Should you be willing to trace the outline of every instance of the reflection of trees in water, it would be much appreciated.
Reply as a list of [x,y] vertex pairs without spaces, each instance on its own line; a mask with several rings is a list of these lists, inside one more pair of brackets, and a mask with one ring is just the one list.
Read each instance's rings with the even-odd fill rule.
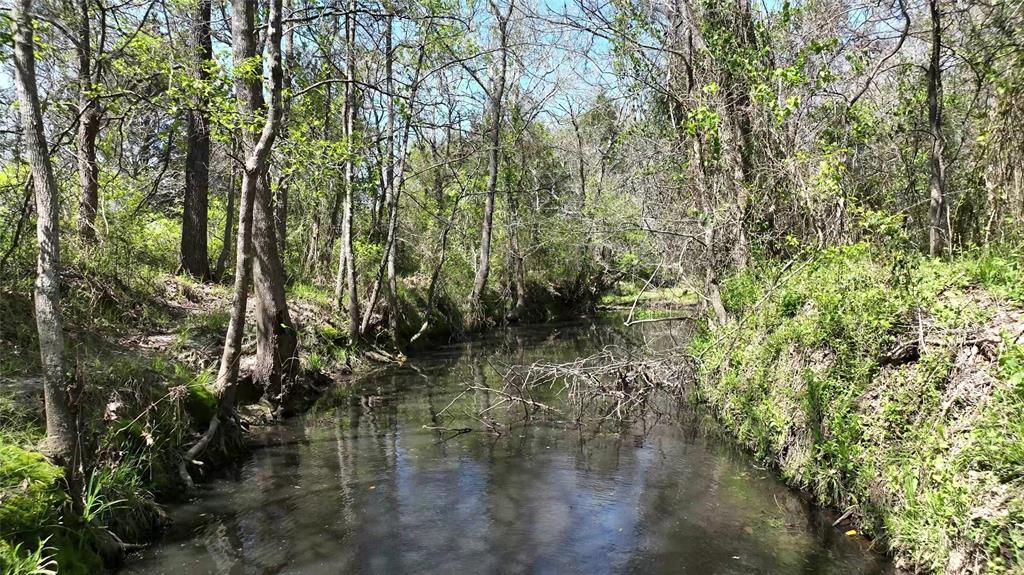
[[[683,422],[681,428],[661,425],[659,417],[578,427],[553,417],[518,426],[507,425],[522,412],[507,413],[501,396],[486,388],[500,385],[500,366],[543,358],[578,357],[596,348],[623,342],[624,335],[602,326],[580,332],[566,328],[550,339],[525,330],[507,332],[496,340],[459,346],[407,366],[385,369],[361,384],[330,412],[308,420],[304,440],[271,448],[254,460],[242,494],[232,494],[232,508],[241,510],[210,524],[201,536],[218,572],[277,572],[286,568],[298,572],[488,572],[521,573],[540,571],[673,571],[681,565],[720,568],[779,566],[809,573],[827,571],[832,561],[828,547],[815,543],[821,528],[777,483],[740,476],[749,471],[748,460],[717,444],[718,437],[700,414],[677,403],[664,405],[664,417]],[[479,430],[444,442],[450,435],[423,426],[470,424]],[[762,536],[765,517],[783,517],[797,524]],[[479,413],[501,425],[501,434],[488,433],[471,416]],[[753,538],[743,527],[756,528]],[[742,553],[745,563],[731,558]]]
[[280,549],[276,544],[283,534],[301,531],[302,526],[297,524],[302,515],[297,501],[291,498],[292,485],[300,472],[305,442],[293,434],[268,432],[270,447],[256,452],[247,467],[253,471],[246,481],[247,489],[231,493],[231,500],[237,510],[233,515],[210,523],[204,527],[202,537],[203,543],[218,572],[229,572],[240,568],[261,573],[278,571],[293,559],[289,549]]

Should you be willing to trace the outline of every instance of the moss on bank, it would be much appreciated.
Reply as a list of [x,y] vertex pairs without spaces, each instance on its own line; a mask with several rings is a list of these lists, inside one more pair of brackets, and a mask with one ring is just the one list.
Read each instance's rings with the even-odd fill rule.
[[95,573],[120,559],[126,547],[146,541],[156,534],[164,516],[155,499],[173,497],[181,488],[175,471],[181,445],[200,427],[209,394],[203,378],[192,377],[188,368],[163,356],[106,356],[79,363],[79,387],[76,398],[80,413],[81,452],[86,475],[75,490],[77,502],[73,504],[63,470],[48,462],[37,450],[45,432],[36,395],[0,397],[0,573]]
[[701,396],[744,446],[774,465],[792,485],[810,491],[821,503],[849,510],[865,531],[891,546],[901,567],[921,572],[952,573],[1024,573],[1024,329],[1022,261],[1019,255],[978,254],[948,262],[927,259],[909,260],[861,245],[828,251],[787,267],[768,266],[733,277],[723,288],[723,299],[734,319],[728,325],[707,331],[692,343],[699,361]]

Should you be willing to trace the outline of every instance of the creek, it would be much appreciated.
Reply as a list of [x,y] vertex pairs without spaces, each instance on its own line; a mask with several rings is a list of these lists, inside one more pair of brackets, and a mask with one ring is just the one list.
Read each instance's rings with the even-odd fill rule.
[[352,385],[323,397],[310,412],[254,434],[255,449],[233,476],[205,483],[193,501],[169,509],[173,524],[161,541],[131,558],[122,572],[128,574],[511,573],[890,574],[890,562],[871,550],[869,541],[832,526],[834,514],[816,508],[736,448],[709,417],[690,402],[661,397],[648,413],[627,424],[594,416],[579,423],[565,415],[569,399],[555,386],[539,400],[553,409],[536,411],[524,421],[525,407],[479,387],[499,388],[508,366],[538,361],[565,362],[611,348],[623,354],[641,348],[683,344],[692,326],[669,322],[626,328],[612,317],[571,323],[510,328],[417,355],[404,364],[361,374]]

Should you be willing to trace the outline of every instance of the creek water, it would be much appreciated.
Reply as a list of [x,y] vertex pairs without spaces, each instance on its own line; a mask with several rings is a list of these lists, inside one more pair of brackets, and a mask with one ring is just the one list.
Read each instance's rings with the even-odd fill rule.
[[[508,365],[573,360],[613,346],[622,354],[643,345],[657,347],[684,343],[689,325],[663,323],[627,328],[610,318],[567,324],[510,328],[469,343],[454,344],[412,358],[407,364],[360,375],[354,385],[327,395],[308,414],[256,434],[254,452],[233,477],[206,483],[193,501],[170,509],[173,525],[160,542],[131,558],[123,572],[134,574],[505,573],[890,574],[890,564],[870,549],[870,543],[832,526],[833,516],[810,505],[750,458],[735,449],[707,416],[687,402],[667,403],[631,424],[564,421],[552,410],[522,423],[523,405],[503,406],[500,395],[469,387],[499,387]],[[542,401],[557,409],[563,396],[553,390]]]

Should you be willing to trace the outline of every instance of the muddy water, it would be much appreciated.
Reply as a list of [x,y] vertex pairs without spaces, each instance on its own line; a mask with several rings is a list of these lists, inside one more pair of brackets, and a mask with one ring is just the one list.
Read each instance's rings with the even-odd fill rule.
[[[602,321],[507,330],[468,344],[453,345],[412,359],[408,364],[364,375],[354,389],[327,396],[310,414],[258,435],[259,446],[235,477],[206,484],[194,502],[172,509],[173,527],[160,543],[133,558],[123,572],[150,575],[216,573],[652,573],[737,574],[760,573],[845,574],[890,573],[890,566],[869,549],[869,542],[831,527],[832,517],[811,507],[747,457],[735,451],[707,418],[691,407],[659,401],[656,412],[630,426],[589,422],[581,428],[551,412],[521,423],[522,410],[498,405],[481,417],[478,412],[500,403],[500,395],[466,388],[495,386],[508,365],[543,359],[565,362],[613,345],[623,353],[640,345],[666,346],[683,341],[686,327],[642,331]],[[553,393],[542,398],[557,408],[560,396]]]

